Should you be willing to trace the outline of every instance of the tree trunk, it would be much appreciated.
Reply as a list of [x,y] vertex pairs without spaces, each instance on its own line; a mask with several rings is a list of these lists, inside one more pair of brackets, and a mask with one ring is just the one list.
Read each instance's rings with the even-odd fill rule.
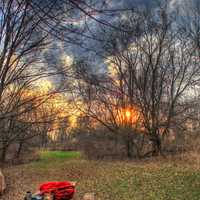
[[2,172],[2,170],[0,170],[0,195],[2,195],[6,188],[5,177]]
[[3,164],[6,160],[7,148],[7,147],[8,146],[3,146],[1,152],[1,158],[0,159]]
[[160,137],[156,135],[152,140],[152,156],[158,156],[162,154],[162,148],[161,141]]
[[126,138],[126,148],[127,158],[130,159],[132,158],[132,152],[133,144],[132,139],[129,133],[128,134]]
[[127,154],[127,156],[130,160],[132,156],[132,154],[131,150],[132,146],[129,140],[127,140],[126,148]]
[[19,146],[16,153],[16,158],[19,158],[22,150],[23,144],[23,142],[19,142]]

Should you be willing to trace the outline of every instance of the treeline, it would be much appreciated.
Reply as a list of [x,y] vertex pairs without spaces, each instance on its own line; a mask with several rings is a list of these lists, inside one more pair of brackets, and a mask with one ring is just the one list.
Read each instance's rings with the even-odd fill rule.
[[[60,102],[63,102],[62,92],[60,95],[60,85],[52,86],[50,79],[54,79],[60,73],[56,66],[49,68],[44,58],[44,52],[48,50],[50,42],[52,42],[52,35],[56,34],[54,27],[56,27],[57,20],[61,20],[61,16],[63,16],[64,10],[58,10],[58,1],[12,0],[1,0],[0,3],[0,159],[3,164],[9,155],[11,161],[12,160],[19,157],[26,146],[41,146],[49,137],[48,133],[58,128],[58,124],[62,123],[67,118],[67,114],[63,114],[65,105],[60,106]],[[70,3],[66,3],[66,9],[71,7],[71,11],[76,8]],[[12,155],[9,154],[11,148]]]
[[[162,1],[155,9],[144,7],[119,10],[98,10],[83,2],[69,1],[47,1],[7,0],[0,2],[0,112],[0,156],[1,162],[5,162],[12,148],[12,158],[19,158],[22,152],[29,147],[47,147],[69,149],[83,149],[89,157],[101,150],[99,158],[106,156],[128,158],[141,158],[147,156],[164,155],[167,151],[171,151],[170,147],[182,141],[183,146],[193,137],[198,136],[199,125],[200,43],[200,9],[197,4],[189,7],[183,12],[183,8],[171,11],[169,1]],[[74,58],[73,63],[53,62],[50,67],[44,60],[44,54],[57,40],[63,44],[74,44],[84,49],[88,54],[94,56],[93,60]],[[96,16],[110,12],[115,13],[112,24],[101,20]],[[86,47],[83,39],[91,40],[97,42],[96,49]],[[94,33],[83,20],[87,23],[88,18],[93,20],[97,25]],[[79,16],[76,22],[73,16]],[[96,12],[91,12],[92,8]],[[80,28],[76,25],[80,23]]]
[[[104,58],[103,60],[105,69],[98,73],[92,72],[90,63],[83,61],[77,62],[77,85],[73,87],[76,97],[82,97],[83,105],[75,104],[83,114],[83,119],[88,119],[83,123],[84,127],[92,134],[87,137],[96,143],[89,152],[98,152],[108,147],[107,153],[118,151],[117,144],[123,143],[126,150],[124,156],[130,158],[160,155],[164,155],[166,151],[170,151],[169,146],[187,138],[191,139],[191,135],[187,135],[191,130],[195,130],[192,136],[196,136],[199,125],[199,104],[200,50],[200,22],[199,7],[196,5],[186,8],[184,12],[180,9],[171,11],[169,2],[165,2],[153,10],[144,8],[137,9],[123,13],[120,20],[115,24],[119,30],[102,29],[102,34],[105,40],[101,47],[104,51]],[[102,130],[102,137],[98,138],[101,134],[98,130]],[[102,138],[107,147],[103,147]],[[106,138],[104,132],[108,133]],[[113,142],[109,142],[111,137]],[[90,147],[86,145],[87,150]],[[94,138],[95,133],[98,135]]]

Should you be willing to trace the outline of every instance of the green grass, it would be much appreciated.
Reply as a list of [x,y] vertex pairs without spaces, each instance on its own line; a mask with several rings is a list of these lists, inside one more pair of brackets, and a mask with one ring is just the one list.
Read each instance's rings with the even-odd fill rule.
[[[60,181],[69,180],[78,182],[75,200],[80,200],[84,193],[90,192],[94,192],[98,200],[200,200],[200,172],[199,168],[189,167],[186,162],[180,163],[166,160],[162,161],[138,162],[114,161],[92,161],[84,160],[79,152],[68,152],[52,151],[54,152],[43,151],[41,154],[41,161],[13,168],[9,168],[6,172],[12,179],[11,183],[13,190],[12,189],[13,194],[7,194],[12,196],[17,193],[18,185],[20,185],[20,191],[26,191],[27,189],[36,190],[39,184],[46,181]],[[19,191],[18,193],[20,196],[19,200],[23,199]]]
[[54,159],[61,160],[59,159],[63,159],[66,160],[64,159],[75,158],[79,158],[81,156],[80,152],[74,151],[41,151],[40,156],[41,160],[46,160],[50,161]]
[[69,160],[70,159],[77,159],[81,157],[81,153],[77,151],[41,151],[39,154],[39,160],[31,163],[30,165],[33,167],[43,169],[41,168],[47,169],[45,168],[49,168],[49,164],[52,167],[59,167],[63,163]]

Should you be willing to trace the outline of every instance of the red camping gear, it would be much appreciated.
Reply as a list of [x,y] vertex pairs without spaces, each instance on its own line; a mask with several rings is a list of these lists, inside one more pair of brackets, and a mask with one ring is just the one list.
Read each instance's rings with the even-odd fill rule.
[[70,182],[49,182],[42,184],[40,187],[40,192],[43,194],[53,194],[55,200],[68,200],[72,199],[75,192],[75,184],[74,184]]

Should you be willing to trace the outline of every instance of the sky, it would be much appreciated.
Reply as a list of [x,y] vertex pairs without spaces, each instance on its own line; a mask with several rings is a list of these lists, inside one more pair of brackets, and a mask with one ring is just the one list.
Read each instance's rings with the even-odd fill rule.
[[[52,41],[50,45],[44,54],[44,59],[49,68],[55,68],[62,69],[63,65],[63,58],[65,57],[69,58],[69,64],[71,64],[73,60],[83,60],[91,64],[91,69],[90,69],[93,73],[97,73],[101,71],[104,67],[104,63],[101,56],[105,54],[104,53],[102,48],[102,41],[101,41],[104,36],[101,29],[103,25],[101,23],[108,24],[103,26],[108,30],[113,31],[117,22],[122,16],[125,11],[115,12],[111,12],[111,10],[122,9],[131,9],[137,7],[147,7],[150,9],[155,9],[158,5],[158,0],[105,0],[105,3],[101,0],[93,0],[94,4],[89,5],[95,5],[95,9],[103,9],[108,11],[101,13],[92,13],[92,15],[95,19],[84,15],[83,13],[77,12],[72,13],[70,16],[66,16],[64,21],[60,24],[63,26],[58,27],[63,34],[63,40],[59,38],[52,36]],[[186,10],[190,5],[195,3],[198,5],[200,4],[199,0],[171,0],[167,11],[172,12],[179,8],[180,12],[180,15],[189,15]],[[58,77],[57,81],[61,81],[63,79]],[[47,2],[52,0],[46,0],[42,3]],[[63,0],[58,0],[59,3]]]
[[[65,31],[64,37],[67,38],[67,41],[63,41],[58,39],[59,38],[54,38],[54,39],[49,47],[48,51],[46,51],[44,55],[46,61],[51,68],[57,64],[58,66],[60,62],[60,58],[66,55],[71,57],[75,59],[83,59],[90,62],[95,63],[100,59],[96,54],[102,54],[101,47],[100,49],[101,44],[102,32],[100,32],[101,25],[97,21],[108,23],[108,27],[103,26],[109,29],[112,24],[116,22],[123,13],[124,12],[106,12],[104,13],[94,13],[93,16],[96,20],[92,19],[89,17],[81,17],[77,13],[78,17],[66,18],[66,20],[63,24],[62,31],[65,27],[65,29],[69,29],[76,30],[77,34],[73,34],[66,30]],[[102,5],[102,1],[97,0],[94,8],[101,9],[111,10],[120,9],[129,9],[139,5],[140,6],[146,5],[151,6],[153,5],[153,0],[106,0],[104,5]],[[71,38],[72,43],[68,42],[68,38]],[[75,39],[76,42],[74,42],[74,37]],[[94,51],[99,53],[94,53]]]

